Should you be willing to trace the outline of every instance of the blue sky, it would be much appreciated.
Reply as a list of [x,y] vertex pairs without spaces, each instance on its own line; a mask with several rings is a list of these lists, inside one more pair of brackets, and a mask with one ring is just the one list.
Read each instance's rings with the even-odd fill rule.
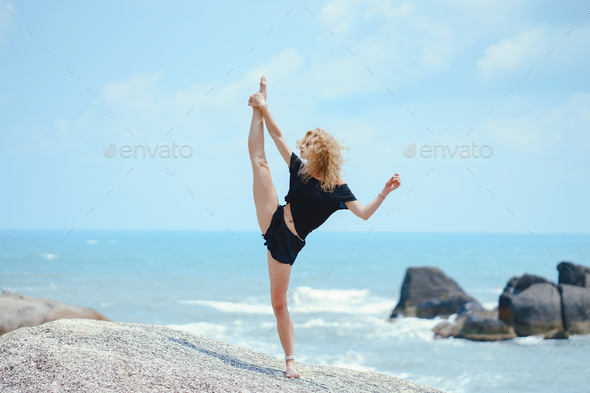
[[[581,1],[558,3],[546,1],[422,1],[244,2],[79,2],[25,3],[0,0],[0,116],[2,120],[0,228],[190,229],[217,230],[259,230],[255,212],[247,140],[252,110],[247,104],[248,96],[258,90],[259,76],[266,75],[269,85],[268,106],[291,146],[308,130],[320,125],[347,145],[345,178],[353,193],[365,205],[376,197],[389,177],[399,172],[402,184],[367,222],[346,211],[336,212],[320,230],[548,234],[589,233],[589,181],[590,79],[587,72],[590,61],[590,3]],[[123,158],[118,150],[123,144],[148,146],[153,150],[173,143],[184,146],[185,157]],[[288,168],[267,133],[266,151],[280,204],[288,191]],[[439,149],[437,157],[420,154],[437,145],[459,152],[453,157]],[[414,142],[419,154],[406,158],[403,150]],[[109,159],[102,153],[113,142],[118,154]]]

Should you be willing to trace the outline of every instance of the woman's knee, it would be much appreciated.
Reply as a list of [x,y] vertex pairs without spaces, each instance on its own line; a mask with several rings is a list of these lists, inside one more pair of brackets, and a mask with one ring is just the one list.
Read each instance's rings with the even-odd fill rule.
[[276,316],[281,316],[287,313],[288,309],[287,300],[286,296],[275,296],[277,297],[272,297],[271,301],[273,310]]
[[253,167],[256,168],[261,167],[270,170],[270,168],[266,157],[264,152],[260,152],[259,154],[255,154],[251,155],[251,162]]
[[287,295],[284,291],[280,290],[274,290],[270,295],[270,300],[272,304],[272,309],[274,310],[275,314],[278,313],[282,313],[286,311],[288,307],[287,304]]

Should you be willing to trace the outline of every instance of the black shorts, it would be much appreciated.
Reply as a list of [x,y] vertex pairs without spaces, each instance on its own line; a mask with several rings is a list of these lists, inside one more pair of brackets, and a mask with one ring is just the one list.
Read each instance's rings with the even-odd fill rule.
[[284,205],[279,205],[277,209],[274,213],[269,227],[265,234],[260,235],[266,240],[264,244],[270,252],[273,258],[279,262],[292,265],[301,249],[305,246],[306,242],[300,239],[289,230],[284,220]]

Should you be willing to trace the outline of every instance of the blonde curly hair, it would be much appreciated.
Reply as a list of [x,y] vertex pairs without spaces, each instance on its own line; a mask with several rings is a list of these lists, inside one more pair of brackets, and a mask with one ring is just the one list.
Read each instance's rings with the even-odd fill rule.
[[323,179],[320,183],[323,191],[329,193],[333,192],[336,185],[340,185],[345,183],[341,175],[342,166],[345,161],[341,154],[341,150],[349,151],[349,148],[345,147],[330,134],[320,127],[317,127],[312,130],[307,131],[303,138],[296,140],[296,146],[298,150],[309,140],[313,141],[313,144],[306,148],[307,164],[304,163],[300,168],[298,173],[302,178],[303,183],[307,183],[313,173],[317,173],[319,177]]

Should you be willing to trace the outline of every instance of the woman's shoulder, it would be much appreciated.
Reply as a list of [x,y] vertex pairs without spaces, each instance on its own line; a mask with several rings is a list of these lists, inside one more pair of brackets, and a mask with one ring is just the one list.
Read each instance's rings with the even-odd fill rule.
[[292,171],[296,170],[298,171],[304,164],[303,162],[297,154],[293,151],[292,150],[291,161],[290,159],[289,170]]

